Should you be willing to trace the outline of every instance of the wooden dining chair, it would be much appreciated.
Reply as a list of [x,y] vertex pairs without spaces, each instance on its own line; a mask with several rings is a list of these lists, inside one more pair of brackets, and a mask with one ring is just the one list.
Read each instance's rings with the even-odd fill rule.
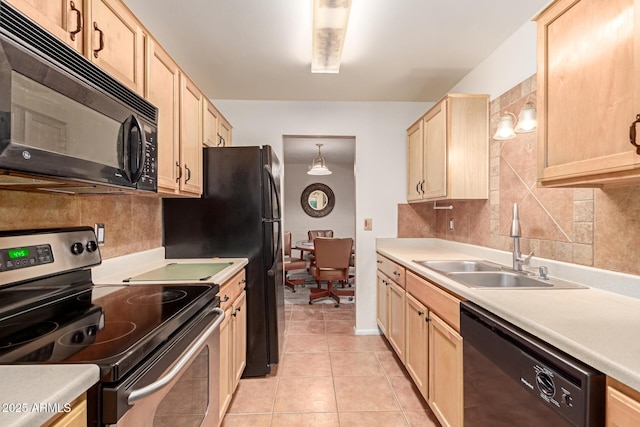
[[[335,289],[333,284],[349,280],[349,267],[353,242],[353,238],[314,238],[315,256],[316,261],[311,272],[319,286],[310,289],[309,305],[318,299],[328,297],[332,298],[335,302],[335,307],[339,306],[341,296],[346,296],[352,299],[355,293],[353,289],[345,290]],[[327,282],[327,288],[325,289],[320,286],[322,282]]]
[[289,287],[294,292],[296,292],[295,286],[300,285],[304,285],[305,281],[304,279],[291,279],[289,276],[289,272],[295,270],[304,270],[308,267],[305,259],[301,258],[292,258],[292,236],[291,232],[285,231],[284,234],[284,259],[283,259],[285,275],[285,286]]

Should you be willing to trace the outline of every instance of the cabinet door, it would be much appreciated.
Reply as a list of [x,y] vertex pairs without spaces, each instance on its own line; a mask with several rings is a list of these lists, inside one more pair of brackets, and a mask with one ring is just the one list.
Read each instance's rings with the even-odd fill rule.
[[387,296],[388,292],[387,289],[389,280],[379,271],[377,271],[377,317],[377,323],[382,332],[386,336],[388,336],[388,307]]
[[219,137],[218,145],[223,146],[223,147],[232,145],[231,136],[232,131],[232,127],[223,115],[219,115],[218,126],[218,139]]
[[429,111],[424,119],[424,193],[423,198],[427,199],[442,198],[447,196],[447,148],[446,115],[447,101],[443,100],[438,106]]
[[179,188],[179,102],[179,69],[177,65],[170,57],[155,41],[150,39],[147,51],[147,69],[146,98],[159,109],[160,113],[158,117],[158,181],[159,191],[176,192]]
[[180,180],[180,191],[198,196],[202,193],[202,189],[202,106],[203,98],[202,94],[195,84],[188,79],[184,73],[180,73],[180,164],[182,171],[182,177]]
[[640,69],[637,47],[640,31],[636,24],[639,20],[640,8],[637,0],[562,0],[556,2],[538,18],[538,71],[537,75],[538,117],[538,180],[542,185],[553,186],[592,182],[599,183],[618,175],[622,176],[640,173],[630,169],[637,168],[640,158],[629,141],[629,126],[640,112],[640,86],[637,80]]
[[414,298],[410,294],[406,294],[406,338],[405,345],[406,349],[405,358],[405,367],[423,396],[428,401],[428,312],[425,306],[421,302]]
[[219,419],[222,420],[231,401],[233,392],[233,379],[232,356],[231,322],[232,316],[231,317],[232,309],[230,308],[225,311],[225,318],[220,326],[220,374]]
[[14,6],[41,26],[79,52],[83,55],[84,37],[84,13],[83,0],[8,0],[8,2]]
[[407,130],[408,145],[407,154],[408,158],[407,166],[408,170],[407,183],[407,201],[412,201],[421,200],[422,198],[424,184],[423,179],[423,120],[421,119]]
[[247,316],[246,303],[246,292],[243,291],[234,303],[232,309],[232,328],[233,350],[233,371],[234,375],[233,382],[233,391],[236,388],[246,365],[246,345],[247,327],[246,320]]
[[462,337],[435,314],[430,311],[429,334],[429,401],[431,408],[438,419],[443,426],[463,427],[463,358]]
[[72,402],[70,411],[44,424],[44,427],[87,427],[87,410],[86,395],[83,395]]
[[404,363],[405,359],[405,290],[393,282],[389,281],[388,290],[388,333],[387,337],[389,342],[401,361]]
[[[629,395],[609,385],[608,384],[606,399],[606,427],[630,427],[640,425],[640,402]],[[637,397],[639,393],[633,390],[633,394]]]
[[140,95],[144,95],[144,53],[145,35],[136,19],[123,4],[115,0],[89,0],[91,22],[87,24],[90,30],[85,32],[87,37],[85,42],[88,47],[87,57],[109,74]]
[[218,129],[219,112],[212,103],[205,99],[204,101],[203,118],[203,144],[208,147],[215,147],[219,145]]

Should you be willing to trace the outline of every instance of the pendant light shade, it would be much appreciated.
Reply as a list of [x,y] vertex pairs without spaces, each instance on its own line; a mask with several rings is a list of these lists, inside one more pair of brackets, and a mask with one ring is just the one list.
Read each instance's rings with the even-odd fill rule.
[[333,174],[326,165],[325,161],[321,154],[321,146],[324,144],[315,144],[318,148],[318,155],[314,158],[307,174],[312,175],[328,175]]
[[521,109],[518,118],[517,126],[515,128],[515,133],[526,133],[533,132],[537,127],[537,118],[536,109],[535,105],[531,102],[527,102]]

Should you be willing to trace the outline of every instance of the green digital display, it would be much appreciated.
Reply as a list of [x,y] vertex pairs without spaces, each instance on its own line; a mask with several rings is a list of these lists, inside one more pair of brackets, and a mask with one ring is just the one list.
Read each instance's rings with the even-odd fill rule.
[[27,248],[18,248],[14,249],[9,249],[8,252],[9,258],[12,259],[18,258],[25,257],[29,256],[29,249]]

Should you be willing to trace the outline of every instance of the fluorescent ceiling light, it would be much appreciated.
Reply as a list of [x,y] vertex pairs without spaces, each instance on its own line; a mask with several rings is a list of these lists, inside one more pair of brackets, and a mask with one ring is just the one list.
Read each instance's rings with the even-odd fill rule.
[[312,62],[311,69],[312,73],[339,73],[342,52],[344,44],[352,0],[313,0],[313,29]]

